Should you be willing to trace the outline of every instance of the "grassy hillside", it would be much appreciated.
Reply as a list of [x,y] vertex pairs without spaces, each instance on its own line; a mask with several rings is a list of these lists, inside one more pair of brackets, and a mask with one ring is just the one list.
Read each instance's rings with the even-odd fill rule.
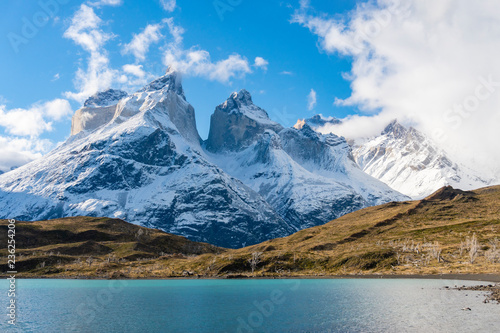
[[[181,237],[169,235],[159,231],[138,227],[119,220],[88,218],[77,218],[18,224],[17,243],[21,276],[57,276],[128,277],[227,276],[303,276],[359,274],[422,274],[489,273],[500,274],[500,185],[469,192],[455,190],[450,187],[443,188],[424,200],[387,204],[354,212],[324,225],[300,231],[288,237],[268,241],[257,245],[235,250],[227,250],[204,244],[190,242]],[[6,220],[0,223],[0,243],[5,244]],[[5,265],[6,250],[0,250]],[[88,263],[89,255],[92,263]]]
[[[130,263],[148,263],[158,258],[187,258],[206,253],[221,253],[226,250],[209,244],[193,242],[183,237],[165,233],[161,231],[137,226],[118,219],[86,217],[73,217],[47,221],[27,222],[16,222],[16,269],[19,273],[18,276],[73,276],[118,277],[125,276],[121,271],[126,268],[127,277],[131,274]],[[3,219],[0,223],[0,238],[1,272],[7,271],[7,221]]]
[[426,199],[412,202],[391,203],[365,209],[346,215],[323,226],[307,229],[285,238],[273,240],[251,247],[235,251],[234,255],[245,257],[252,253],[262,253],[259,272],[293,272],[309,274],[337,274],[382,273],[413,274],[486,273],[500,273],[500,187],[492,187],[470,192],[465,192],[447,187],[438,191]]

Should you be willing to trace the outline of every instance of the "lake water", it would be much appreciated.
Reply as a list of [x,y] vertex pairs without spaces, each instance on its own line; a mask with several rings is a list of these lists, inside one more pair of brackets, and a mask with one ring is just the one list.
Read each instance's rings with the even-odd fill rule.
[[[500,332],[500,305],[483,303],[484,298],[482,292],[464,292],[444,290],[444,286],[485,284],[478,282],[436,280],[382,279],[363,280],[359,279],[339,280],[150,280],[128,281],[84,280],[17,280],[17,324],[15,329],[7,325],[8,285],[6,280],[0,281],[2,312],[1,332],[208,332],[316,332]],[[466,307],[470,307],[473,311],[462,311]]]

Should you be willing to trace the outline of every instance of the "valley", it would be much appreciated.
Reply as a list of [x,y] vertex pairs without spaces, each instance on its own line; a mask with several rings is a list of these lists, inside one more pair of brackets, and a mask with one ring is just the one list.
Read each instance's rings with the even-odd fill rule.
[[[389,203],[353,212],[324,225],[305,229],[287,237],[274,239],[255,245],[238,249],[227,249],[189,241],[182,237],[169,235],[160,231],[141,227],[117,219],[83,217],[67,218],[37,222],[18,222],[18,253],[19,277],[86,278],[170,278],[189,277],[206,278],[360,276],[394,275],[491,274],[497,278],[500,271],[500,186],[464,192],[446,186],[424,200]],[[1,221],[0,228],[5,231],[7,221]],[[5,250],[1,250],[2,258],[6,258]]]

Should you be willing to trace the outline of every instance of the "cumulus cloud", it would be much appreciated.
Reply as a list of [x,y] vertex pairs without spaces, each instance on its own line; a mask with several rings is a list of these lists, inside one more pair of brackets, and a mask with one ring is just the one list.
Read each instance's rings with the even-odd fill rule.
[[385,113],[381,113],[373,116],[369,116],[351,115],[343,119],[341,124],[326,124],[323,126],[318,128],[317,131],[324,134],[333,133],[349,139],[356,139],[362,137],[371,137],[379,135],[390,122],[395,119],[389,114]]
[[312,111],[315,107],[317,103],[317,94],[315,90],[313,89],[312,88],[309,94],[307,100],[308,98],[308,110]]
[[75,75],[74,84],[77,91],[64,93],[66,97],[82,103],[91,95],[115,85],[124,90],[133,90],[153,79],[154,75],[145,71],[141,63],[147,60],[147,54],[152,44],[160,42],[163,38],[162,29],[168,27],[170,41],[164,44],[163,62],[165,66],[171,66],[186,75],[202,77],[209,80],[229,83],[232,78],[242,78],[247,74],[252,73],[252,66],[265,70],[268,63],[263,57],[256,57],[253,65],[244,57],[236,53],[230,55],[225,59],[213,61],[209,52],[196,46],[187,49],[183,48],[183,39],[184,29],[174,23],[173,18],[162,19],[161,23],[147,25],[141,32],[134,34],[130,43],[123,45],[122,54],[133,54],[137,63],[124,65],[119,69],[113,69],[110,64],[108,53],[105,47],[106,43],[116,36],[103,30],[105,23],[96,14],[93,8],[83,3],[78,9],[71,20],[71,24],[65,32],[64,37],[70,39],[83,48],[89,54],[86,67],[80,66]]
[[254,61],[254,65],[255,67],[263,69],[265,71],[267,71],[267,67],[269,63],[268,61],[261,57],[256,57]]
[[22,136],[38,136],[43,132],[52,130],[52,123],[44,121],[43,114],[37,109],[31,110],[21,109],[5,110],[5,108],[0,108],[0,126],[4,127],[6,132],[10,134]]
[[124,72],[130,74],[131,74],[139,78],[142,78],[146,76],[146,72],[143,70],[143,66],[141,65],[140,65],[127,64],[122,67]]
[[144,61],[151,45],[158,42],[163,36],[161,33],[161,30],[165,24],[160,23],[156,24],[147,25],[142,32],[134,35],[131,42],[127,44],[125,44],[122,50],[122,54],[133,54],[137,61]]
[[71,24],[65,32],[64,37],[72,40],[77,44],[83,47],[87,52],[97,52],[112,36],[111,34],[107,34],[98,28],[102,25],[102,20],[97,16],[92,8],[84,4],[83,4],[73,17],[71,21]]
[[[500,63],[497,55],[500,48],[500,2],[485,0],[474,1],[460,0],[434,1],[430,0],[378,0],[359,4],[353,11],[341,17],[315,12],[308,2],[303,0],[292,21],[306,27],[319,38],[319,45],[326,53],[352,57],[352,69],[345,76],[351,83],[352,92],[350,97],[337,100],[336,104],[359,107],[370,120],[362,120],[363,116],[348,118],[343,129],[352,134],[357,126],[369,133],[373,132],[369,126],[360,125],[374,119],[381,122],[395,118],[410,122],[431,137],[458,159],[468,164],[485,165],[491,167],[500,163],[500,152],[493,143],[500,142],[500,114]],[[357,136],[366,135],[360,129]]]
[[6,172],[12,169],[23,165],[41,157],[41,156],[49,151],[53,145],[47,140],[43,140],[35,138],[17,138],[0,136],[0,171]]
[[78,45],[89,53],[87,68],[78,68],[74,82],[78,92],[65,92],[66,97],[73,99],[81,103],[85,102],[85,99],[99,91],[109,88],[118,75],[117,71],[110,68],[108,54],[104,47],[105,43],[115,36],[112,34],[104,32],[101,28],[103,21],[97,16],[92,8],[84,4],[82,4],[71,20],[71,24],[65,32],[63,36],[74,41]]
[[192,49],[186,50],[171,49],[166,52],[164,58],[165,64],[171,66],[177,70],[187,75],[198,76],[214,81],[218,81],[226,84],[232,77],[243,77],[244,75],[252,72],[247,59],[237,54],[230,55],[228,58],[214,63],[211,59],[208,51],[198,49],[194,47]]
[[72,116],[73,112],[70,104],[67,100],[63,99],[56,99],[45,103],[40,106],[35,107],[41,109],[43,114],[47,117],[52,120],[59,121],[66,117]]
[[[218,81],[222,83],[227,83],[233,78],[242,78],[247,74],[252,73],[251,65],[247,58],[236,53],[232,54],[225,59],[213,62],[209,52],[198,47],[194,46],[188,49],[184,49],[182,44],[183,38],[182,36],[184,32],[183,28],[174,24],[172,18],[166,21],[174,42],[168,44],[164,56],[164,65],[171,66],[177,70],[187,75],[202,77],[212,81]],[[258,56],[255,60],[262,66],[266,60]]]
[[68,101],[63,99],[56,99],[51,101],[40,104],[35,104],[28,109],[16,108],[18,109],[7,110],[5,106],[0,105],[0,126],[4,127],[6,132],[13,135],[37,137],[46,131],[52,131],[52,121],[59,121],[66,117],[72,115],[73,111]]
[[176,6],[176,0],[160,0],[160,2],[164,10],[168,12],[172,12],[175,10]]
[[117,81],[128,88],[133,88],[133,89],[144,86],[144,85],[158,77],[144,70],[143,65],[133,64],[127,64],[121,67],[123,73]]

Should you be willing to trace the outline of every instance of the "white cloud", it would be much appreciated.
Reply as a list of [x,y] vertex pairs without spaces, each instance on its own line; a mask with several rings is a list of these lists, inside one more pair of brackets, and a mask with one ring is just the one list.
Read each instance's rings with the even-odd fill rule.
[[135,89],[143,86],[158,77],[147,72],[143,69],[143,65],[131,64],[127,64],[122,67],[123,74],[119,77],[117,81],[127,87]]
[[[76,12],[71,20],[71,24],[65,32],[64,37],[72,40],[90,54],[85,67],[80,66],[75,74],[74,84],[76,92],[66,92],[65,96],[83,104],[86,99],[97,92],[105,90],[113,86],[120,89],[133,90],[145,84],[155,76],[146,72],[140,64],[128,64],[119,69],[111,68],[109,57],[105,45],[109,40],[115,37],[112,33],[105,32],[101,27],[105,24],[96,14],[92,8],[84,4]],[[171,19],[164,19],[161,24],[147,26],[142,32],[135,34],[130,43],[124,46],[121,52],[134,54],[137,61],[145,61],[147,52],[151,44],[158,41],[162,36],[159,31]]]
[[268,61],[261,57],[256,57],[254,63],[254,65],[255,67],[263,69],[265,71],[267,71],[267,67],[269,63]]
[[10,136],[0,136],[0,170],[6,172],[13,168],[21,166],[38,158],[54,147],[50,140],[39,138],[43,133],[52,130],[53,121],[58,121],[70,116],[73,112],[68,101],[63,99],[57,99],[43,103],[37,103],[26,109],[19,108],[15,109],[7,110],[4,105],[0,105],[0,127],[4,127],[4,133],[12,135]]
[[52,120],[59,121],[66,117],[73,115],[73,111],[70,104],[67,100],[63,99],[56,99],[51,101],[47,102],[40,106],[41,109],[44,115]]
[[42,140],[35,138],[28,139],[26,138],[16,138],[0,136],[0,171],[6,172],[14,168],[21,166],[34,160],[40,157],[51,149],[53,145],[47,140]]
[[52,130],[52,122],[49,120],[59,121],[66,117],[71,115],[73,111],[68,101],[61,99],[57,99],[41,104],[34,104],[28,109],[23,109],[19,108],[10,110],[6,110],[5,106],[0,105],[0,126],[5,127],[5,132],[14,135],[23,136],[38,137],[44,132]]
[[0,126],[4,127],[6,132],[13,135],[26,136],[38,136],[44,132],[52,130],[52,123],[44,121],[43,114],[39,108],[27,109],[21,109],[5,110],[5,107],[0,107]]
[[105,32],[100,28],[104,22],[97,16],[92,8],[83,4],[75,14],[71,20],[71,24],[65,32],[64,37],[72,40],[89,53],[88,63],[86,69],[78,68],[74,82],[78,92],[65,92],[66,97],[73,99],[81,103],[85,102],[85,99],[99,91],[109,88],[114,80],[118,77],[118,72],[110,68],[108,55],[106,51],[103,47],[108,40],[114,37],[112,34]]
[[167,26],[172,41],[164,45],[164,50],[163,62],[165,66],[172,66],[182,73],[228,84],[232,78],[242,78],[247,74],[252,73],[252,65],[264,70],[268,62],[260,56],[255,59],[255,65],[250,64],[248,59],[236,53],[229,56],[225,59],[212,61],[209,52],[196,47],[184,49],[182,44],[184,31],[182,27],[175,25],[172,18],[165,18],[161,23],[146,26],[144,30],[134,35],[130,43],[126,44],[122,49],[122,54],[133,54],[137,63],[124,65],[119,69],[114,69],[110,66],[110,62],[105,44],[115,36],[111,33],[103,31],[102,27],[105,23],[96,15],[93,8],[83,4],[75,13],[68,28],[64,33],[64,37],[72,40],[89,53],[86,67],[80,66],[75,75],[74,84],[77,91],[64,93],[66,97],[82,103],[90,96],[98,92],[109,88],[115,84],[121,89],[132,91],[155,77],[150,73],[146,72],[140,63],[146,61],[148,51],[153,43],[159,42],[163,37],[161,29]]
[[211,61],[210,55],[207,51],[194,48],[187,50],[181,50],[171,49],[166,52],[164,56],[165,65],[170,66],[187,75],[197,76],[205,78],[212,81],[218,81],[226,84],[232,77],[243,77],[244,75],[252,72],[247,59],[237,54],[230,55],[227,59],[221,60],[215,63]]
[[130,74],[131,74],[139,78],[142,78],[146,76],[146,72],[143,70],[143,66],[141,65],[140,65],[127,64],[122,67],[124,72]]
[[60,75],[61,74],[57,73],[52,77],[54,78],[50,81],[54,81],[52,82],[59,80],[60,79]]
[[163,24],[153,24],[151,25],[147,25],[142,32],[138,34],[134,34],[132,41],[128,44],[124,45],[122,52],[124,54],[133,54],[137,61],[143,61],[146,59],[146,55],[149,50],[151,44],[156,43],[164,36],[161,33],[161,29],[163,28]]
[[92,6],[96,6],[96,7],[109,5],[110,6],[118,6],[123,4],[123,0],[101,0],[99,1],[98,1],[90,3]]
[[309,94],[307,100],[308,98],[308,110],[312,111],[315,107],[317,103],[317,94],[315,90],[313,89],[312,88]]
[[[500,96],[500,68],[497,55],[500,48],[500,2],[487,0],[470,1],[466,0],[435,1],[431,0],[378,0],[359,4],[356,9],[343,17],[330,17],[321,13],[316,14],[306,1],[301,2],[301,9],[294,14],[293,21],[302,25],[318,36],[321,48],[329,54],[338,53],[352,58],[352,70],[344,76],[351,81],[352,95],[344,100],[338,100],[336,104],[356,106],[367,113],[368,122],[373,114],[379,114],[378,119],[406,119],[415,123],[416,127],[432,137],[460,160],[468,164],[485,165],[491,168],[500,163],[500,150],[495,147],[496,142],[500,142],[500,116],[499,112]],[[350,121],[351,125],[367,122],[359,117]],[[369,131],[368,127],[359,125]]]
[[[394,119],[388,114],[382,113],[378,115],[370,116],[351,115],[343,119],[341,124],[326,124],[322,127],[318,128],[318,132],[326,134],[330,133],[334,133],[337,135],[343,136],[350,139],[354,139],[362,137],[371,137],[379,135],[388,124]],[[404,119],[400,119],[403,123]]]
[[183,35],[185,31],[181,26],[178,26],[174,24],[173,18],[168,18],[163,20],[163,22],[167,23],[169,30],[170,33],[174,39],[173,46],[176,47],[180,47],[183,41]]
[[294,73],[290,71],[283,71],[278,74],[282,75],[286,75],[290,76],[294,75]]
[[102,25],[102,20],[97,16],[92,8],[84,4],[82,4],[79,10],[75,14],[71,20],[71,24],[65,32],[64,37],[72,40],[77,44],[83,47],[87,52],[97,52],[109,39],[113,37],[110,33],[109,35],[98,28]]
[[164,10],[168,12],[172,12],[175,10],[176,6],[176,0],[160,0],[160,2]]
[[[187,75],[198,76],[213,81],[218,81],[222,83],[227,83],[233,78],[243,78],[246,74],[253,73],[248,59],[236,53],[232,54],[225,59],[214,62],[211,59],[210,53],[197,47],[192,47],[186,50],[182,46],[183,36],[184,30],[180,27],[175,25],[171,19],[167,21],[170,33],[174,39],[173,43],[168,44],[164,56],[164,65],[171,66],[177,70]],[[263,58],[257,57],[261,59],[265,61]]]

